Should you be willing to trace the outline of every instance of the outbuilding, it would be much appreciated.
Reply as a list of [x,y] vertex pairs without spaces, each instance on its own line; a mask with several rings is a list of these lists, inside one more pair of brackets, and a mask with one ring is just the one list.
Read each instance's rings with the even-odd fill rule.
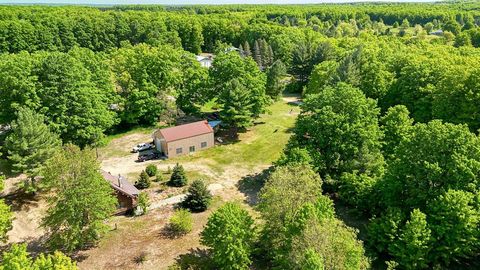
[[115,176],[108,172],[101,170],[101,174],[106,181],[108,181],[113,190],[113,192],[117,198],[118,203],[117,206],[116,214],[121,214],[125,213],[130,210],[134,210],[137,207],[138,203],[139,190],[124,177],[120,175]]
[[153,137],[154,144],[157,151],[170,158],[210,148],[214,146],[214,130],[206,120],[200,121],[168,128],[160,129],[154,132]]

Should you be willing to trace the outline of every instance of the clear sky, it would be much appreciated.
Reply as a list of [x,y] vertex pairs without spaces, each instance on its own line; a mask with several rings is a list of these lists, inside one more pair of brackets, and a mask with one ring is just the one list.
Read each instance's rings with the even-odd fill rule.
[[160,4],[165,5],[208,4],[294,4],[317,3],[334,3],[357,2],[433,2],[433,0],[374,0],[376,1],[368,0],[0,0],[0,4],[13,4],[11,3],[28,4],[38,3],[55,4],[59,3],[66,4],[106,4],[110,5],[133,4]]

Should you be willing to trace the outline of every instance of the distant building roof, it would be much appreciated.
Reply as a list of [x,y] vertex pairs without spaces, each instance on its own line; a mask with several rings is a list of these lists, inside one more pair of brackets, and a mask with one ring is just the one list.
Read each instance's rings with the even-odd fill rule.
[[126,179],[126,178],[120,175],[116,176],[114,176],[108,172],[101,170],[101,173],[105,180],[107,180],[110,184],[112,188],[121,193],[131,197],[136,197],[140,193],[138,189],[129,182]]
[[167,143],[169,142],[187,138],[214,132],[212,128],[207,121],[203,120],[204,121],[200,121],[182,125],[162,129],[158,130]]
[[214,128],[220,124],[221,124],[221,121],[217,120],[215,121],[209,121],[208,124],[213,128]]

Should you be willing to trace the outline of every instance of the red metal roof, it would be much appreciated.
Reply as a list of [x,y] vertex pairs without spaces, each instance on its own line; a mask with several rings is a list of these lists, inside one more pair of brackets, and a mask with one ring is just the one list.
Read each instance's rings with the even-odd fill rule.
[[167,143],[169,142],[196,136],[209,133],[213,133],[213,130],[206,120],[191,123],[168,128],[160,129],[160,133]]

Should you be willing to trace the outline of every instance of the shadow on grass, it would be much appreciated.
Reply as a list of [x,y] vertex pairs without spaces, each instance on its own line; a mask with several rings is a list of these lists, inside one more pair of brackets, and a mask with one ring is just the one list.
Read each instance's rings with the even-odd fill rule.
[[176,258],[176,265],[179,266],[179,269],[189,269],[202,270],[215,269],[214,265],[209,256],[208,250],[199,248],[191,248],[188,253],[180,255]]
[[258,194],[265,182],[268,177],[272,172],[274,168],[273,166],[268,168],[257,174],[253,174],[242,177],[237,185],[238,190],[243,193],[247,197],[245,202],[251,206],[256,205],[258,201]]

